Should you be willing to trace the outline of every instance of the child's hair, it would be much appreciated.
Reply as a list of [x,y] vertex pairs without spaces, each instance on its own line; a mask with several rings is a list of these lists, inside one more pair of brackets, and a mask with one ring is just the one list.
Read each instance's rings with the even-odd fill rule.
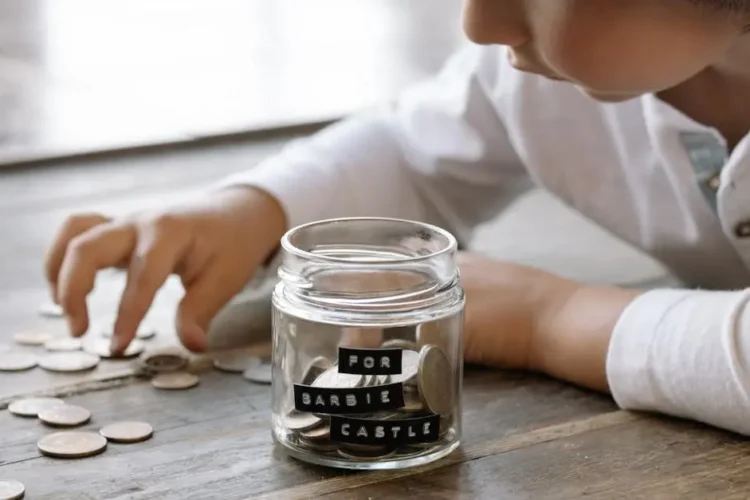
[[750,12],[750,0],[689,0],[693,3],[715,8],[722,11],[727,11],[735,13],[745,13]]

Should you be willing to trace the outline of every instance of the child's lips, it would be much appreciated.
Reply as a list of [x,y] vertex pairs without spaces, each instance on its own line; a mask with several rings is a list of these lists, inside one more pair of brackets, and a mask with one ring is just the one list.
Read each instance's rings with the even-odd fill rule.
[[566,81],[565,79],[553,74],[549,71],[545,70],[542,65],[537,64],[522,56],[521,57],[513,50],[507,52],[510,65],[520,71],[527,73],[539,75],[554,81]]

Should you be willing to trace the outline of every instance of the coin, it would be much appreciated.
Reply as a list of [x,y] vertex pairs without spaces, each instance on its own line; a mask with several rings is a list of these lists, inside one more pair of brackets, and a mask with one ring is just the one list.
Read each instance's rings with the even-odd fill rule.
[[325,424],[305,430],[301,430],[299,433],[300,436],[308,440],[313,441],[318,441],[328,439],[330,435],[329,425]]
[[161,350],[159,351],[147,352],[141,355],[141,364],[148,370],[159,373],[164,372],[170,372],[179,370],[185,367],[188,363],[188,358],[177,352],[170,352],[170,350]]
[[303,385],[310,385],[324,372],[332,366],[332,362],[328,359],[322,356],[319,356],[310,361],[304,371],[301,383]]
[[297,434],[297,442],[299,446],[306,448],[317,453],[330,452],[337,452],[340,445],[328,439],[313,440],[305,438],[302,434]]
[[5,343],[0,343],[0,353],[2,353],[10,351],[12,349],[10,345]]
[[13,402],[8,406],[8,410],[14,415],[26,417],[37,417],[40,412],[46,409],[61,406],[65,404],[64,401],[58,398],[42,397],[30,398],[17,400]]
[[339,373],[338,366],[332,366],[315,379],[312,385],[316,387],[339,388],[353,388],[360,387],[364,382],[364,377],[361,375]]
[[387,458],[395,454],[397,448],[391,448],[383,446],[373,446],[363,445],[348,444],[344,445],[339,445],[338,452],[342,457],[354,460],[367,460]]
[[317,426],[321,423],[321,418],[318,417],[310,413],[299,412],[295,410],[292,411],[283,416],[284,425],[290,430],[302,431],[311,429]]
[[111,342],[107,340],[94,338],[84,344],[84,350],[89,353],[94,354],[102,358],[131,358],[137,356],[143,352],[144,346],[142,342],[136,339],[132,340],[126,349],[121,353],[114,354],[111,350]]
[[261,384],[272,384],[272,367],[270,363],[260,363],[246,369],[243,373],[243,377],[248,381]]
[[382,343],[381,346],[383,348],[396,348],[417,351],[419,350],[419,346],[415,343],[407,340],[401,339],[389,339]]
[[242,373],[249,368],[256,365],[259,365],[261,362],[260,358],[238,353],[225,353],[214,356],[213,365],[218,370],[231,373]]
[[76,352],[59,352],[46,355],[40,358],[39,362],[39,366],[46,370],[56,372],[76,372],[89,370],[95,368],[99,362],[99,357],[91,353],[74,351]]
[[404,391],[404,405],[402,408],[403,411],[408,412],[421,412],[424,408],[424,404],[417,391],[410,391],[406,390],[408,391]]
[[43,437],[38,441],[37,446],[41,453],[48,456],[58,458],[80,458],[92,456],[103,452],[107,446],[107,440],[102,436],[96,433],[79,431],[66,431],[50,434]]
[[20,482],[13,480],[0,480],[0,500],[18,500],[23,498],[25,494],[25,489],[24,485]]
[[49,333],[35,330],[31,330],[29,331],[14,332],[13,339],[18,344],[30,346],[40,346],[53,337]]
[[82,343],[81,339],[72,337],[63,337],[59,338],[52,338],[44,343],[44,348],[49,351],[65,352],[74,351],[82,350]]
[[192,388],[198,385],[199,379],[196,375],[186,372],[176,372],[159,373],[151,381],[152,386],[158,389],[171,390],[183,390]]
[[58,318],[64,316],[64,312],[61,306],[58,305],[51,302],[46,302],[39,306],[38,312],[41,316]]
[[419,354],[419,374],[417,383],[419,392],[426,407],[435,414],[446,415],[452,413],[454,395],[452,367],[448,359],[440,348],[433,346],[424,346]]
[[30,353],[11,351],[0,353],[0,371],[10,372],[23,371],[28,370],[37,366],[37,357]]
[[153,435],[153,429],[151,425],[145,422],[129,421],[123,421],[110,424],[104,427],[100,430],[100,434],[112,442],[121,443],[132,443],[141,442],[150,439]]
[[[153,338],[157,335],[157,331],[150,327],[146,327],[140,326],[136,332],[136,339],[145,340],[149,340]],[[100,336],[104,338],[111,338],[113,335],[113,328],[103,328],[100,332]]]
[[48,425],[62,427],[75,427],[87,423],[91,417],[90,411],[82,407],[74,405],[65,404],[43,409],[38,413],[39,420]]
[[402,370],[401,374],[397,374],[391,375],[391,383],[395,383],[412,384],[416,381],[419,370],[420,355],[418,352],[410,350],[402,350]]

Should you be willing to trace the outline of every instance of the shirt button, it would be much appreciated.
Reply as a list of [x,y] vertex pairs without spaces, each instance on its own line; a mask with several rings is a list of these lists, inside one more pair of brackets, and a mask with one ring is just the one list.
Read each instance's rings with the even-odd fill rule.
[[746,238],[750,237],[750,220],[746,220],[741,222],[736,225],[734,230],[735,234],[738,238]]
[[720,174],[717,173],[709,178],[706,182],[706,184],[708,188],[715,192],[719,190],[720,184]]

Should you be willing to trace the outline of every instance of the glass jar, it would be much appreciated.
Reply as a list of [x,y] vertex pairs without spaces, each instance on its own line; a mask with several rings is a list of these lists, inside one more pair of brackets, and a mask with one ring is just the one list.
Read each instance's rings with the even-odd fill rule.
[[459,445],[461,432],[462,338],[464,298],[455,261],[457,242],[449,232],[430,225],[406,220],[376,218],[348,218],[316,222],[291,229],[282,239],[283,260],[279,270],[280,281],[273,292],[273,385],[272,422],[274,439],[293,457],[321,465],[354,469],[399,469],[431,462],[447,455]]

